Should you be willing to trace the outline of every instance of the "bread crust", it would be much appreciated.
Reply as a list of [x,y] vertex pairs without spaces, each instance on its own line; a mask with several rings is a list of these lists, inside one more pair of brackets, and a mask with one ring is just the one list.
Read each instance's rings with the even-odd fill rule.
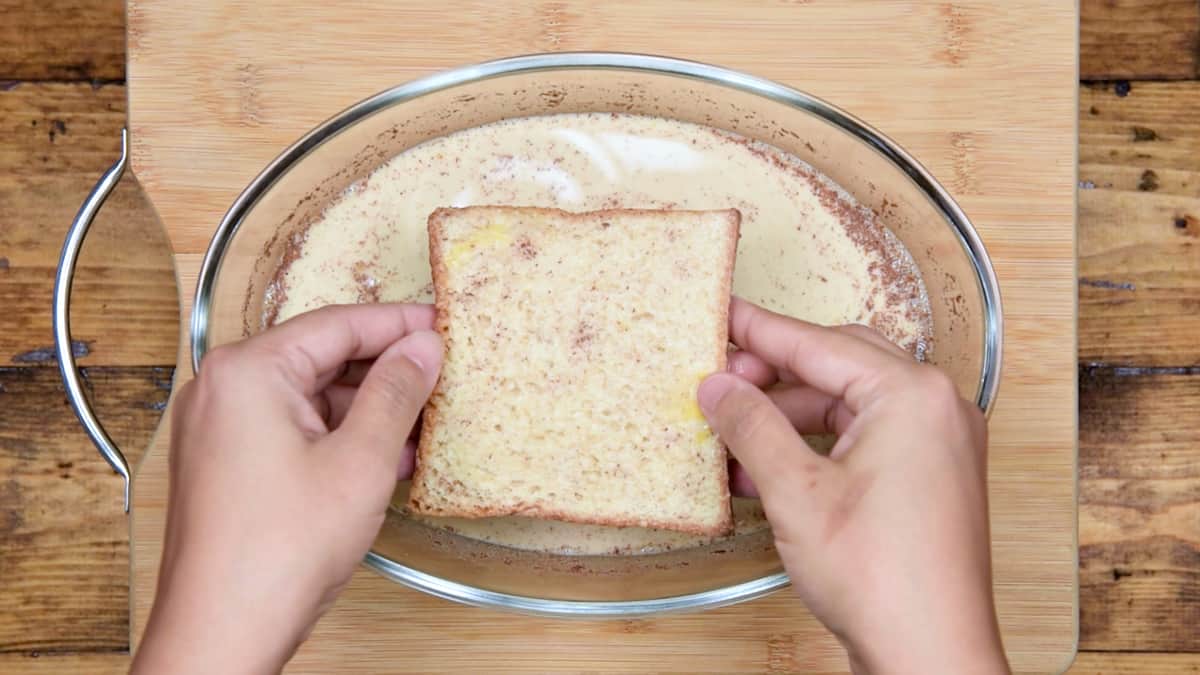
[[[448,349],[449,328],[448,323],[448,295],[446,285],[448,281],[448,271],[442,249],[444,221],[455,209],[438,208],[427,218],[430,262],[435,301],[435,315],[434,328],[443,339],[444,349]],[[426,493],[425,468],[427,464],[426,460],[435,430],[440,422],[437,403],[441,396],[443,383],[440,377],[422,413],[422,427],[415,456],[415,463],[408,503],[408,507],[415,512],[434,515],[421,507]],[[465,517],[483,517],[484,514],[475,515],[461,514]]]
[[[425,409],[408,504],[409,510],[423,515],[474,518],[509,516],[521,516],[618,527],[639,527],[667,529],[705,536],[729,535],[734,525],[732,513],[726,450],[713,470],[723,489],[720,497],[720,512],[715,522],[702,524],[674,519],[597,517],[547,507],[535,501],[521,501],[513,505],[438,506],[428,500],[430,477],[426,471],[436,428],[442,423],[439,408],[443,392],[443,381],[439,380]],[[666,213],[712,216],[715,211],[644,209],[610,209],[577,213],[554,208],[505,206],[469,206],[457,208],[439,208],[428,217],[429,255],[435,299],[435,327],[449,350],[455,337],[449,324],[451,280],[444,249],[446,220],[476,211],[486,211],[492,214],[524,215],[533,214],[565,221],[574,221],[623,216],[656,216]],[[717,352],[714,356],[718,372],[725,370],[727,362],[729,304],[736,253],[740,233],[741,213],[734,208],[721,211],[726,221],[724,265],[719,272],[722,276],[722,291],[714,300],[718,305],[712,308],[715,320]],[[443,487],[453,491],[455,487],[464,488],[461,484],[447,486],[443,481]]]

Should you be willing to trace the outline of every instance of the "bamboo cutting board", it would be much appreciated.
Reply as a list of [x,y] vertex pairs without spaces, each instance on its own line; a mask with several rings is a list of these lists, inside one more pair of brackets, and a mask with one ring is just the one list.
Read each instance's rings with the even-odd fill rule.
[[[156,206],[172,241],[187,313],[201,256],[223,212],[249,180],[283,148],[319,122],[371,93],[440,69],[503,56],[554,50],[613,50],[655,53],[710,62],[781,81],[828,99],[873,123],[919,157],[951,191],[979,227],[999,274],[1004,301],[1006,354],[999,402],[991,421],[990,487],[997,601],[1007,649],[1018,672],[1063,671],[1074,656],[1077,635],[1076,508],[1075,169],[1077,46],[1077,4],[1021,0],[962,2],[803,0],[745,3],[734,0],[497,3],[484,0],[354,3],[288,1],[164,3],[131,0],[128,6],[129,109],[134,171]],[[446,603],[398,586],[363,569],[293,662],[292,672],[565,671],[782,672],[845,669],[843,652],[789,592],[727,609],[660,619],[584,623],[519,617]],[[141,634],[153,596],[165,514],[167,431],[165,422],[135,478],[133,518],[133,642]],[[186,350],[180,356],[177,384],[191,376]]]

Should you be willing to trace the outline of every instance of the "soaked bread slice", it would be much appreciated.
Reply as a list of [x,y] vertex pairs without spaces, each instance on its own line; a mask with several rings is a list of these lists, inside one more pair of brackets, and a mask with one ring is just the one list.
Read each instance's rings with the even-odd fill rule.
[[696,403],[696,390],[703,377],[725,368],[730,287],[740,221],[739,211],[610,210],[576,214],[547,208],[470,207],[434,211],[428,223],[439,332],[446,343],[446,358],[439,383],[425,411],[409,507],[425,515],[472,517],[514,515],[606,525],[652,527],[709,535],[726,534],[732,526],[725,448],[711,433]]

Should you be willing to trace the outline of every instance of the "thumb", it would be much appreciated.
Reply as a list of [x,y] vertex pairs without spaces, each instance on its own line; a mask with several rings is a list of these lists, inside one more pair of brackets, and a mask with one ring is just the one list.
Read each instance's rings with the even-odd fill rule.
[[399,463],[407,439],[423,407],[427,401],[437,381],[443,358],[443,348],[440,336],[433,331],[417,331],[395,342],[377,358],[362,381],[344,420],[335,433],[352,439],[351,445],[361,450],[373,453],[386,452],[388,461]]
[[698,392],[698,402],[711,427],[746,471],[764,500],[778,499],[803,493],[814,494],[823,476],[831,468],[829,460],[815,453],[795,430],[790,422],[765,393],[745,380],[728,373],[719,373],[710,376],[701,383]]

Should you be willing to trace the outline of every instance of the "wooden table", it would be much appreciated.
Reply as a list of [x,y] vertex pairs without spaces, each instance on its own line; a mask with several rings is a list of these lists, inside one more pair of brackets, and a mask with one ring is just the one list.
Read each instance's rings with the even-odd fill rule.
[[[1080,533],[1081,616],[1079,672],[1176,673],[1200,671],[1200,342],[1200,107],[1200,11],[1195,0],[1083,1],[1080,112]],[[0,512],[0,672],[119,672],[128,666],[128,528],[119,503],[119,481],[97,457],[67,409],[49,347],[49,295],[57,253],[66,225],[96,177],[116,157],[118,132],[125,119],[123,5],[119,0],[0,1],[0,126],[5,142],[0,151]],[[147,445],[165,402],[177,341],[178,303],[166,241],[139,187],[128,177],[97,223],[81,262],[72,321],[101,416],[123,448],[134,456]]]

